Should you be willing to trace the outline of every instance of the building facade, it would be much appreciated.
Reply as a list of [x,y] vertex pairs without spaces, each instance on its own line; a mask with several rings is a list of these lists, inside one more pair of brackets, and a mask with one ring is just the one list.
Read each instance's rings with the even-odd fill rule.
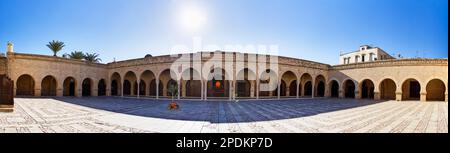
[[379,47],[374,47],[367,45],[362,45],[364,46],[360,46],[359,50],[351,52],[345,53],[340,54],[340,64],[346,64],[357,63],[370,62],[379,60],[383,60],[396,59],[390,55]]
[[[230,52],[201,52],[188,54],[170,55],[140,58],[103,64],[91,63],[85,61],[49,56],[18,53],[13,52],[13,46],[8,45],[7,55],[0,57],[0,74],[7,74],[14,82],[14,95],[38,97],[43,96],[124,96],[143,97],[160,99],[174,97],[180,99],[229,99],[300,98],[314,98],[325,97],[388,100],[406,101],[410,100],[431,101],[448,101],[448,59],[395,59],[385,56],[379,52],[374,55],[367,54],[369,59],[377,59],[360,62],[348,62],[338,65],[331,65],[305,60],[286,57]],[[175,87],[180,94],[172,95],[171,87]],[[378,50],[367,46],[363,50]]]

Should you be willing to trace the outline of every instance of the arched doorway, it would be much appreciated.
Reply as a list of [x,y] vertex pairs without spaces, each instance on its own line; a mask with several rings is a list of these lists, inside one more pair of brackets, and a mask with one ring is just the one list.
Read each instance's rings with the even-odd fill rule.
[[247,68],[245,68],[237,73],[235,89],[237,94],[236,97],[253,97],[255,96],[256,88],[256,74],[251,70]]
[[[141,81],[141,83],[139,87],[140,89],[140,95],[143,96],[156,96],[156,85],[155,83],[153,87],[151,84],[152,80],[154,80],[156,79],[155,75],[152,71],[148,70],[147,70],[143,72],[140,77]],[[152,93],[153,90],[153,95]]]
[[89,78],[87,78],[83,80],[82,85],[82,96],[86,97],[87,96],[91,96],[92,88],[92,80]]
[[374,84],[371,80],[365,79],[367,80],[363,80],[361,84],[360,82],[360,86],[361,98],[364,99],[374,99]]
[[420,96],[421,86],[419,82],[417,80],[413,79],[409,79],[405,81],[404,81],[402,85],[402,100],[420,100]]
[[42,80],[41,85],[41,96],[56,96],[57,83],[55,78],[52,76],[47,76]]
[[302,96],[311,97],[312,95],[313,88],[312,84],[312,80],[313,80],[311,75],[307,73],[306,73],[304,74],[303,74],[301,78],[301,82],[299,82],[303,85],[301,90],[302,90],[301,96],[302,94]]
[[146,84],[144,80],[141,79],[139,85],[139,95],[141,96],[145,96],[146,94],[146,88],[147,90],[146,85]]
[[21,75],[17,80],[17,82],[16,87],[17,85],[16,94],[18,96],[34,96],[34,89],[35,83],[33,78],[29,75],[25,74],[26,75]]
[[427,96],[426,99],[428,101],[445,101],[445,90],[446,90],[444,82],[438,79],[434,79],[430,81],[429,81],[426,87]]
[[225,70],[218,68],[211,70],[208,78],[207,87],[207,96],[210,97],[215,97],[219,98],[228,97],[229,95],[229,82],[226,77],[227,74],[226,74]]
[[63,96],[75,96],[76,84],[76,80],[72,77],[68,77],[64,80],[63,85]]
[[396,91],[397,87],[395,83],[392,79],[384,79],[380,84],[380,98],[386,100],[395,100],[396,98]]
[[304,96],[312,96],[312,85],[311,81],[309,81],[305,83],[304,88]]
[[[185,85],[185,89],[181,89],[186,93],[182,93],[182,96],[185,97],[201,97],[201,78],[200,73],[196,70],[192,68],[189,68],[183,72],[181,77],[182,81]],[[183,84],[182,85],[183,87]]]
[[345,94],[344,92],[345,98],[355,98],[355,83],[351,80],[346,80],[344,83],[344,88]]
[[324,97],[325,95],[325,81],[326,81],[324,76],[322,75],[318,75],[315,80],[316,85],[315,86],[315,97]]
[[[156,86],[156,81],[154,78],[151,82],[150,80],[149,93],[149,95],[152,96],[156,96],[157,91],[156,90],[157,86],[156,88],[157,84]],[[159,82],[158,91],[158,95],[161,96],[163,96],[163,84],[160,80]]]
[[294,80],[290,83],[289,88],[289,96],[297,96],[297,80]]
[[131,82],[128,80],[124,80],[123,87],[123,94],[124,96],[128,96],[131,95]]
[[333,80],[331,82],[331,88],[330,86],[331,90],[330,88],[331,93],[331,97],[338,98],[339,96],[339,83],[337,81]]
[[286,90],[287,92],[286,88],[287,88],[286,84],[284,80],[281,80],[280,89],[280,96],[286,96]]
[[[296,96],[297,94],[297,75],[291,71],[286,71],[282,76],[282,82],[280,92],[280,96]],[[285,83],[284,85],[282,84]],[[285,84],[288,83],[290,84]],[[290,86],[287,86],[288,85]]]
[[270,97],[277,96],[278,82],[278,75],[274,70],[268,69],[261,73],[259,79],[260,79],[259,88],[259,97]]
[[115,72],[111,77],[111,95],[114,96],[120,96],[121,94],[121,78],[119,73]]
[[106,96],[106,83],[104,79],[101,79],[98,84],[98,96]]
[[137,78],[134,72],[130,71],[128,71],[124,76],[123,90],[123,94],[128,96],[133,95],[137,95]]

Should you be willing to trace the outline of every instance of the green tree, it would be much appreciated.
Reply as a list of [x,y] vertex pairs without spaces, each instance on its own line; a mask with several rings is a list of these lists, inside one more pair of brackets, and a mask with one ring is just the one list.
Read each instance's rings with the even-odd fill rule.
[[58,41],[53,40],[53,41],[48,43],[46,46],[51,49],[54,54],[53,56],[57,56],[57,53],[65,47],[65,46],[64,42]]
[[67,54],[68,58],[82,60],[80,59],[84,59],[85,56],[83,52],[79,51],[73,51],[75,52],[71,52],[70,54]]
[[99,58],[99,54],[95,53],[85,53],[84,55],[84,59],[87,61],[94,63],[98,63],[102,60]]
[[170,84],[168,88],[169,89],[167,89],[170,94],[172,98],[172,102],[174,100],[175,96],[179,95],[178,94],[178,86],[175,84]]

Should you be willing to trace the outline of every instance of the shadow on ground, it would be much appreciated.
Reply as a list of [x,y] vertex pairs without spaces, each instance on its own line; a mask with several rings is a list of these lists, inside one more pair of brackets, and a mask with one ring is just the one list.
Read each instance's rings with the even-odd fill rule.
[[148,117],[167,119],[197,121],[207,121],[213,123],[231,123],[248,122],[265,121],[305,117],[319,114],[375,104],[384,101],[345,99],[330,99],[326,98],[318,99],[302,99],[268,100],[231,102],[229,101],[208,101],[208,102],[192,100],[179,100],[180,109],[176,110],[168,110],[169,100],[142,99],[113,97],[97,97],[81,98],[59,97],[54,99],[67,103],[78,105],[91,108],[125,114]]

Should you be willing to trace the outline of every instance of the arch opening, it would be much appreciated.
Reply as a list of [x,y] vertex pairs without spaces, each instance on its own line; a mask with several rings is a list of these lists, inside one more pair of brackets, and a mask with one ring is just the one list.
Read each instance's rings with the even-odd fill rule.
[[417,80],[413,79],[409,79],[405,81],[404,82],[402,85],[402,100],[420,100],[420,96],[421,86],[419,82]]
[[348,80],[344,82],[344,89],[345,93],[344,94],[345,98],[355,98],[355,84],[352,80]]
[[392,79],[384,79],[380,84],[380,98],[384,100],[395,100],[396,98],[396,89],[397,87],[395,83]]
[[52,76],[47,76],[42,80],[41,85],[41,96],[56,96],[57,84],[56,79]]
[[26,75],[21,75],[17,80],[17,82],[16,87],[17,85],[16,94],[18,96],[34,96],[34,91],[35,83],[33,78],[29,75],[25,74]]
[[98,84],[98,96],[106,96],[106,81],[103,79],[101,79]]
[[426,87],[427,97],[426,95],[426,100],[429,101],[445,101],[445,94],[446,88],[444,82],[438,79],[434,79],[430,81],[429,81]]

